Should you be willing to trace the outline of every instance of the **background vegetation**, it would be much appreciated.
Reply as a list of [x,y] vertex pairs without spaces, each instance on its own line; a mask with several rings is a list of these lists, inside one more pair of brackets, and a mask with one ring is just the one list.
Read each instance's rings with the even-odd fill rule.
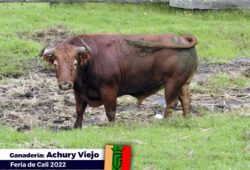
[[28,39],[21,39],[22,35],[32,35],[36,32],[45,29],[52,28],[60,24],[64,25],[73,34],[78,34],[102,32],[123,33],[129,34],[144,33],[164,33],[187,34],[194,34],[198,39],[199,43],[197,47],[200,58],[207,58],[212,62],[226,62],[230,59],[241,58],[250,58],[250,50],[249,46],[250,42],[250,10],[234,10],[202,11],[182,10],[171,8],[163,4],[159,5],[155,4],[134,5],[128,4],[89,4],[57,5],[51,6],[48,4],[0,4],[0,71],[0,75],[17,75],[23,73],[25,67],[20,67],[28,60],[34,58],[39,52],[43,45]]

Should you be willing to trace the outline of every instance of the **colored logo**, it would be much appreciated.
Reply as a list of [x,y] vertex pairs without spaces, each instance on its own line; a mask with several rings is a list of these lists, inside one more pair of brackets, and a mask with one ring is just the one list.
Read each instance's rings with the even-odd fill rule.
[[105,163],[104,170],[130,170],[130,164],[131,152],[131,148],[130,146],[114,145],[106,145],[105,152]]

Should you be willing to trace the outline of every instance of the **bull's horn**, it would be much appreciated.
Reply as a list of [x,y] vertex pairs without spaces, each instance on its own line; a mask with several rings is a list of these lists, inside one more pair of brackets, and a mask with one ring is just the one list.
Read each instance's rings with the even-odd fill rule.
[[42,57],[45,49],[45,47],[40,51],[39,56],[40,57]]
[[44,49],[42,56],[51,55],[54,53],[55,49],[56,48],[47,48],[49,49]]
[[91,49],[83,40],[82,38],[81,40],[83,44],[86,48],[87,51],[90,52],[91,52]]
[[77,47],[77,51],[78,53],[82,53],[86,52],[86,48],[84,47]]

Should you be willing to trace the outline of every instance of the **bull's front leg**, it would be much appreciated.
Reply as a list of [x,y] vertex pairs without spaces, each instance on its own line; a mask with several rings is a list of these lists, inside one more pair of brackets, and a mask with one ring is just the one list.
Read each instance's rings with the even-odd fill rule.
[[82,127],[83,115],[87,106],[87,103],[80,100],[81,99],[77,96],[75,96],[76,104],[76,111],[77,115],[75,123],[74,128],[80,128]]
[[115,117],[117,104],[117,92],[115,88],[109,87],[105,86],[107,87],[102,87],[101,90],[101,98],[105,108],[106,114],[108,118],[109,122],[113,122],[115,121]]

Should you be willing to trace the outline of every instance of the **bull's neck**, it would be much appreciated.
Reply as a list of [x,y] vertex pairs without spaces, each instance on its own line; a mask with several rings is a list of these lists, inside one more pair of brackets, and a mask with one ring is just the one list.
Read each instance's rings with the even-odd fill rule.
[[74,89],[76,92],[81,91],[84,86],[84,84],[87,84],[89,75],[89,68],[90,62],[88,62],[83,66],[79,66],[77,70],[77,74],[76,79],[74,83]]

